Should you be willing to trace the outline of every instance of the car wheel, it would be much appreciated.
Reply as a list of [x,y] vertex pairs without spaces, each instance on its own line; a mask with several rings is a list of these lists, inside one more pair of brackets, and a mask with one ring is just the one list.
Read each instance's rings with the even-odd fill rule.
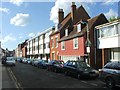
[[80,73],[78,73],[77,76],[78,79],[82,78],[81,77]]
[[57,72],[57,69],[55,67],[54,72],[58,73]]
[[66,71],[64,72],[66,76],[68,75],[68,71]]
[[49,71],[49,68],[47,66],[47,71]]
[[114,80],[112,79],[114,78],[109,77],[107,78],[106,79],[106,83],[107,87],[111,89],[114,88],[115,84]]

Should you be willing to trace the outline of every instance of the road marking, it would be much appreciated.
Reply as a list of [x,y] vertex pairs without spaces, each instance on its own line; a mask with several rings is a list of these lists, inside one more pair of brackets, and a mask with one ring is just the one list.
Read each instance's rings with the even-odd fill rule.
[[82,80],[81,82],[86,83],[88,82]]
[[98,86],[98,85],[94,83],[89,83],[94,86]]
[[16,88],[19,90],[23,90],[23,88],[17,80],[15,76],[10,68],[7,68],[8,71],[11,77],[15,83]]

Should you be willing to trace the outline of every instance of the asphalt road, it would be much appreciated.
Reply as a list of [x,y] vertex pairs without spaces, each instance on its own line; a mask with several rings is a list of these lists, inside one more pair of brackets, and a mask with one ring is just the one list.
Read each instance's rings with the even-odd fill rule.
[[47,70],[38,68],[30,65],[17,62],[15,67],[9,67],[10,72],[12,72],[12,76],[14,77],[14,81],[15,81],[17,86],[21,88],[95,88],[95,89],[99,88],[103,89],[106,88],[105,84],[98,79],[92,80],[85,80],[87,79],[78,80],[78,79],[74,77],[66,76],[64,74],[60,73],[56,73],[48,71]]

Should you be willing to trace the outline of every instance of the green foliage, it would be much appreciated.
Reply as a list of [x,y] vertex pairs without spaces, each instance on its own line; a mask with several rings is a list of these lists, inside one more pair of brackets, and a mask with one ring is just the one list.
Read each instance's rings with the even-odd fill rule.
[[120,19],[120,17],[117,17],[113,16],[109,18],[109,22],[114,21]]

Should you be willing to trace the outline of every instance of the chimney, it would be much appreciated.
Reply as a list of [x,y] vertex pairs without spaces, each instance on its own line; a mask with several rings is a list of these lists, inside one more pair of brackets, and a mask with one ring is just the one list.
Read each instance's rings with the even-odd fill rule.
[[58,14],[58,23],[61,23],[64,18],[64,14],[63,9],[59,9]]
[[77,15],[76,11],[76,7],[75,2],[72,2],[71,11],[71,15],[73,23],[75,23],[76,17],[77,16],[76,13]]

